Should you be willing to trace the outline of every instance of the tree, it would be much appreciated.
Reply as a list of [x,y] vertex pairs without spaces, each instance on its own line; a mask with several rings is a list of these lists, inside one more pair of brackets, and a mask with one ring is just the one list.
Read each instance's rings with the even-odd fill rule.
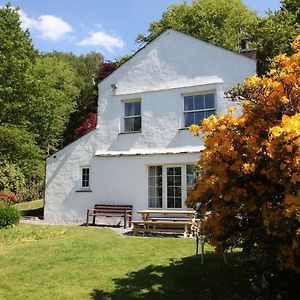
[[84,120],[80,127],[79,127],[74,131],[74,135],[75,139],[77,139],[88,133],[97,127],[97,113],[89,113]]
[[79,89],[80,93],[76,100],[76,109],[71,115],[66,129],[64,133],[64,144],[66,145],[74,140],[74,130],[80,126],[86,117],[89,113],[97,111],[97,106],[98,92],[97,87],[95,81],[95,75],[97,70],[102,63],[103,57],[100,53],[92,52],[85,55],[76,56],[72,53],[54,52],[49,55],[57,58],[69,64],[73,69],[76,73],[76,87]]
[[36,136],[36,141],[43,151],[48,155],[56,150],[61,145],[63,134],[65,127],[68,123],[70,115],[75,109],[76,105],[76,101],[80,92],[76,85],[77,75],[73,69],[68,63],[53,56],[45,55],[41,55],[36,61],[33,71],[36,84],[35,96],[32,100],[35,109],[29,118],[30,124],[28,127],[30,132],[33,132]]
[[140,35],[137,38],[137,42],[143,43],[151,41],[163,31],[168,28],[172,28],[189,34],[219,46],[221,46],[234,51],[238,51],[240,48],[240,31],[248,32],[251,27],[255,26],[257,19],[255,12],[248,9],[246,5],[239,0],[193,0],[191,5],[186,3],[175,5],[171,5],[163,14],[161,20],[151,23],[149,30],[150,34],[148,36]]
[[31,104],[32,94],[35,86],[31,71],[35,60],[37,56],[37,52],[33,46],[28,31],[22,31],[18,11],[17,9],[13,9],[10,5],[0,8],[0,108],[0,124],[7,123],[18,125],[27,123],[27,118],[30,114],[33,108]]
[[296,36],[300,34],[300,27],[296,20],[297,19],[296,15],[284,8],[281,8],[278,12],[273,12],[269,11],[266,17],[258,18],[257,24],[250,29],[249,32],[251,36],[252,46],[257,50],[258,66],[258,74],[262,74],[266,72],[270,67],[271,58],[281,53],[287,53],[291,54],[293,51],[290,45]]
[[300,36],[291,44],[296,52],[290,56],[283,54],[274,58],[270,72],[261,78],[255,77],[249,78],[245,84],[233,89],[230,95],[233,99],[243,99],[243,113],[238,118],[232,115],[233,108],[225,115],[218,118],[213,116],[203,120],[202,126],[192,125],[190,129],[197,135],[201,134],[206,148],[202,153],[198,163],[200,170],[196,188],[188,196],[187,203],[194,205],[199,202],[199,211],[203,218],[202,224],[204,233],[211,236],[211,243],[220,251],[225,251],[229,247],[241,244],[247,249],[259,249],[282,269],[290,269],[300,272],[300,104],[300,90],[299,86],[300,74]]
[[299,25],[300,23],[300,2],[297,0],[283,0],[281,1],[282,5],[282,10],[286,10],[296,16],[296,20]]

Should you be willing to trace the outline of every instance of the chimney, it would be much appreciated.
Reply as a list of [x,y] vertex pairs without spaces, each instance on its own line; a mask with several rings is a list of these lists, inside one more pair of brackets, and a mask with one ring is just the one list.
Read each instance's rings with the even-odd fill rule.
[[240,54],[241,54],[247,57],[254,59],[256,59],[256,50],[254,49],[249,49],[249,43],[250,39],[247,37],[242,39],[240,44],[241,48]]

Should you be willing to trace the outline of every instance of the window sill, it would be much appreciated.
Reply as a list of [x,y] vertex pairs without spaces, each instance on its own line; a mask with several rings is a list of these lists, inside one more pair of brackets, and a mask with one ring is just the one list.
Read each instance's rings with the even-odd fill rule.
[[130,134],[142,133],[142,131],[131,131],[127,132],[120,132],[119,135]]
[[92,190],[90,189],[79,189],[81,190],[76,190],[76,192],[92,192]]
[[184,127],[186,128],[179,128],[179,131],[188,130],[189,130],[189,127]]

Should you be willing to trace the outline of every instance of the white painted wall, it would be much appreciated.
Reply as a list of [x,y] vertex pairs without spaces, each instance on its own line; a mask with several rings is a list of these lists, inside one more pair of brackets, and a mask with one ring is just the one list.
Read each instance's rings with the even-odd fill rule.
[[[209,44],[173,30],[168,30],[139,52],[130,60],[99,84],[98,126],[95,130],[47,159],[45,207],[45,220],[55,222],[84,221],[86,209],[93,207],[93,203],[112,203],[133,204],[135,212],[147,207],[147,180],[146,171],[148,165],[163,164],[184,164],[198,161],[199,154],[180,154],[108,157],[95,156],[95,151],[123,151],[153,149],[179,148],[200,146],[201,141],[186,130],[181,130],[183,126],[183,95],[200,92],[214,91],[217,101],[217,114],[223,113],[229,105],[233,105],[223,98],[224,91],[249,76],[255,74],[256,62],[243,56]],[[123,125],[124,107],[124,101],[137,98],[141,99],[142,121],[142,133],[121,134]],[[91,192],[78,192],[80,180],[80,166],[91,166]],[[115,84],[118,89],[112,89],[110,84]]]

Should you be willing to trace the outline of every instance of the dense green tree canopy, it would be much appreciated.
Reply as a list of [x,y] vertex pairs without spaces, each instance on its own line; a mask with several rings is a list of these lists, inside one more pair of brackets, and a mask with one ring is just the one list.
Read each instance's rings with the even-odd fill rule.
[[34,82],[31,70],[32,70],[34,62],[37,56],[37,52],[33,47],[28,31],[22,31],[20,24],[19,16],[16,10],[7,5],[6,7],[0,9],[0,108],[0,124],[4,123],[21,124],[26,123],[26,119],[32,108],[31,105],[32,94],[34,89]]
[[191,5],[185,2],[183,4],[175,5],[171,5],[163,14],[160,21],[151,23],[149,28],[150,36],[139,35],[137,38],[137,42],[148,42],[154,38],[167,28],[172,28],[187,33],[204,40],[231,50],[235,51],[239,49],[239,39],[241,30],[247,32],[250,27],[255,26],[257,18],[255,12],[248,9],[246,5],[239,0],[194,0]]
[[76,79],[75,83],[80,92],[76,100],[76,110],[71,114],[69,122],[66,129],[64,133],[64,144],[68,144],[74,140],[74,130],[80,126],[86,116],[91,112],[97,112],[97,100],[98,94],[97,87],[95,83],[95,75],[97,70],[99,66],[103,61],[103,56],[99,53],[95,52],[91,52],[85,55],[76,56],[72,53],[54,52],[49,55],[57,58],[69,64],[73,68],[76,73]]
[[61,141],[63,132],[71,114],[74,110],[76,105],[76,101],[79,95],[80,90],[76,86],[77,75],[71,66],[68,63],[53,56],[44,55],[37,58],[33,71],[36,84],[36,91],[35,96],[32,102],[35,106],[35,111],[29,119],[30,123],[29,129],[37,136],[36,140],[39,146],[48,154],[49,154],[56,150],[58,145]]

